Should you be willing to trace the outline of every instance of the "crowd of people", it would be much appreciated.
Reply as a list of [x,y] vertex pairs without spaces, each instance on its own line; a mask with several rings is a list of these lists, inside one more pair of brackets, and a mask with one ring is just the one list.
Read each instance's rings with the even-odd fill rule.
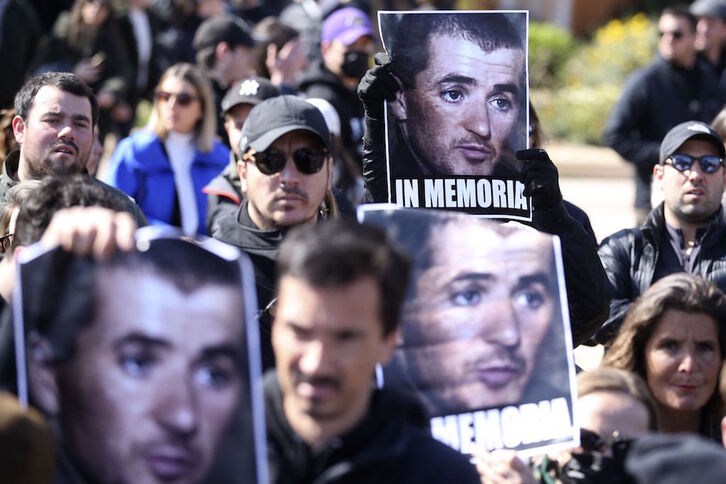
[[[3,162],[0,189],[0,482],[89,482],[456,483],[611,482],[616,483],[721,482],[726,474],[726,229],[723,202],[726,180],[726,0],[705,0],[662,10],[656,61],[628,79],[604,131],[604,141],[636,166],[638,227],[626,227],[598,243],[586,213],[562,198],[556,164],[541,146],[543,129],[526,94],[526,27],[511,13],[437,14],[452,3],[405,0],[128,0],[60,0],[36,9],[33,1],[0,1],[0,58],[8,68],[0,87]],[[467,445],[465,430],[455,432],[456,445],[432,432],[432,416],[451,422],[470,411],[509,408],[555,416],[561,395],[577,395],[574,413],[565,406],[564,421],[579,429],[579,446],[557,446],[531,459],[499,445]],[[481,222],[477,216],[417,210],[356,218],[356,209],[373,202],[414,203],[421,186],[421,200],[447,199],[434,207],[486,209],[496,204],[530,214],[525,221]],[[600,368],[573,373],[572,348],[600,344],[606,349]],[[405,11],[380,18],[386,54],[378,40],[376,10]],[[133,127],[146,105],[150,107],[146,127]],[[663,195],[652,208],[651,186]]]

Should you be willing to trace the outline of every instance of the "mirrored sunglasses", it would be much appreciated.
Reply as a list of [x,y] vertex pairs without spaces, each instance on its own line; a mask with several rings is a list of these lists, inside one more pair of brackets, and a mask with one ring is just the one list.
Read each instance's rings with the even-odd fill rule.
[[675,154],[667,158],[666,162],[675,168],[678,172],[684,172],[691,169],[694,162],[698,160],[701,170],[705,173],[710,174],[716,172],[724,162],[723,158],[715,155],[705,155],[700,157],[696,157],[686,154]]

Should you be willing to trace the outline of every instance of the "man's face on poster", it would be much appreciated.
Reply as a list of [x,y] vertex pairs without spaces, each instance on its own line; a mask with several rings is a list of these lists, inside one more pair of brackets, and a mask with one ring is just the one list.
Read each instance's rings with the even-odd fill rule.
[[243,311],[240,293],[232,287],[210,284],[188,293],[180,290],[170,281],[151,274],[114,269],[100,277],[97,286],[95,319],[78,333],[75,355],[68,362],[59,364],[55,370],[61,431],[64,444],[83,473],[104,482],[135,483],[179,482],[187,483],[200,481],[210,468],[223,433],[238,406],[240,398],[240,362],[243,340],[241,315]]
[[532,374],[541,344],[555,316],[558,302],[555,276],[551,268],[553,255],[551,238],[534,232],[514,230],[503,237],[488,226],[455,221],[433,232],[428,244],[433,253],[430,267],[421,271],[415,281],[415,297],[406,300],[403,311],[401,346],[396,350],[396,357],[406,368],[412,382],[433,416],[467,410],[502,406],[518,402]]
[[510,150],[507,140],[515,125],[524,94],[523,79],[525,56],[523,49],[501,48],[487,52],[477,43],[459,35],[435,34],[428,38],[428,60],[425,68],[415,76],[413,89],[403,89],[392,106],[394,116],[400,119],[404,138],[426,174],[491,175],[504,150]]

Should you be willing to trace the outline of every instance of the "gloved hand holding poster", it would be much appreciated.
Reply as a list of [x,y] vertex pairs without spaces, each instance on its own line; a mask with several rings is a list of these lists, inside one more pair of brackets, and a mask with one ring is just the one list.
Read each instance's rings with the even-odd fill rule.
[[521,161],[515,158],[516,151],[527,148],[528,138],[528,88],[527,63],[528,11],[386,12],[378,15],[382,43],[391,60],[386,67],[398,84],[395,95],[386,94],[386,134],[389,201],[404,207],[443,208],[500,218],[531,220],[531,202],[520,179]]
[[408,251],[413,261],[411,280],[402,310],[399,339],[391,362],[384,367],[379,383],[412,392],[425,406],[431,417],[431,430],[434,437],[465,453],[498,449],[513,449],[524,455],[540,454],[555,449],[579,446],[579,431],[574,414],[575,371],[559,239],[513,222],[505,224],[460,214],[369,205],[358,208],[360,220],[387,228],[390,235]]
[[79,256],[37,244],[19,254],[17,280],[13,297],[15,345],[19,399],[38,408],[54,429],[57,455],[56,480],[65,482],[186,483],[208,482],[267,483],[267,470],[258,331],[254,317],[256,307],[251,262],[234,248],[210,239],[200,243],[180,239],[178,232],[149,227],[136,232],[136,248],[102,260]]

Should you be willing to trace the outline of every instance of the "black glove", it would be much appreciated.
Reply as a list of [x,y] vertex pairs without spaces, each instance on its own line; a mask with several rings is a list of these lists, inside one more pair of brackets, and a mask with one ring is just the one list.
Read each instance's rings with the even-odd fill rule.
[[359,83],[357,93],[362,102],[367,113],[370,117],[378,119],[383,118],[383,107],[384,101],[394,101],[396,93],[400,90],[399,82],[391,71],[391,62],[389,57],[385,52],[381,52],[374,55],[375,66],[367,71]]
[[535,211],[545,211],[553,208],[562,202],[562,197],[558,180],[558,172],[556,167],[544,149],[527,149],[516,151],[516,158],[523,162],[522,173],[522,178],[525,184],[524,195],[532,197],[532,206]]

